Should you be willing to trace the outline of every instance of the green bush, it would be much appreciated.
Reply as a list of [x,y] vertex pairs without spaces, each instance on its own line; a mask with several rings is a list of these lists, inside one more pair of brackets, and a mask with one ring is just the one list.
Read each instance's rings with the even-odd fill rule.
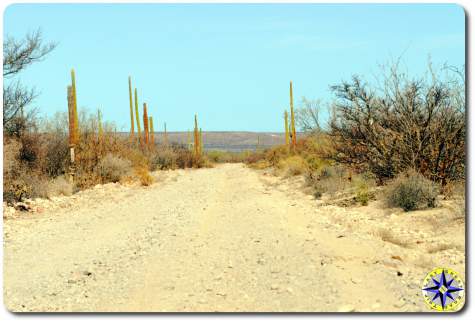
[[394,207],[399,207],[407,211],[426,208],[434,208],[436,205],[436,201],[439,190],[437,185],[431,181],[427,179],[421,174],[412,170],[398,176],[393,182],[388,185],[386,193],[386,200],[389,206]]

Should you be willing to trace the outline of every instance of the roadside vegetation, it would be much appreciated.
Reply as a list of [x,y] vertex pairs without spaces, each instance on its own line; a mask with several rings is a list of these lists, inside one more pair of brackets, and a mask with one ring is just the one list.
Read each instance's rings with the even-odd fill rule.
[[195,168],[211,166],[202,148],[202,134],[195,114],[194,140],[186,145],[168,143],[166,130],[158,135],[153,128],[153,118],[150,114],[150,108],[143,102],[143,111],[141,116],[138,105],[137,89],[132,93],[131,78],[129,77],[129,102],[126,112],[130,112],[131,130],[129,135],[118,132],[114,124],[103,120],[101,111],[77,110],[79,96],[76,92],[76,79],[75,70],[71,71],[71,84],[68,88],[67,97],[67,109],[51,118],[40,118],[37,110],[30,107],[38,93],[19,83],[18,76],[28,66],[45,58],[57,45],[53,43],[44,44],[40,31],[28,35],[22,40],[7,38],[4,44],[4,66],[3,145],[4,149],[3,158],[3,200],[10,204],[30,198],[69,195],[76,191],[109,182],[128,182],[137,181],[146,186],[152,184],[154,180],[149,171],[184,168]]
[[[311,101],[304,98],[301,105],[295,112],[295,123],[304,133],[294,141],[295,130],[288,130],[287,111],[284,112],[284,126],[286,133],[286,144],[251,155],[246,160],[250,167],[258,169],[271,169],[275,174],[286,177],[303,175],[307,186],[311,188],[316,199],[324,199],[340,205],[367,205],[371,200],[382,199],[388,207],[399,207],[406,211],[436,207],[440,198],[459,198],[465,184],[465,140],[466,136],[465,113],[465,78],[462,71],[446,65],[436,72],[429,64],[426,77],[411,78],[395,64],[381,72],[382,80],[373,84],[356,75],[351,80],[331,87],[335,97],[331,103],[325,105],[320,101]],[[291,119],[293,114],[292,83],[290,89]],[[321,121],[324,114],[329,114],[328,122]],[[462,187],[454,194],[454,187]]]

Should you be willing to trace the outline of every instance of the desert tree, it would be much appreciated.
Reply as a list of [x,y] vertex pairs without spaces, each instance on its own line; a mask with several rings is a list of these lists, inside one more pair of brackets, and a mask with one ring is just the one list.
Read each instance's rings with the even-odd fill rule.
[[3,46],[3,75],[4,79],[3,96],[3,126],[7,133],[20,135],[18,134],[27,127],[29,114],[25,114],[25,108],[31,104],[38,94],[34,88],[28,88],[21,83],[16,77],[19,73],[32,64],[42,60],[56,47],[56,43],[44,43],[40,29],[36,31],[28,34],[22,39],[17,39],[7,36]]
[[397,63],[384,70],[384,77],[376,84],[370,85],[355,75],[352,80],[331,87],[336,96],[330,123],[330,130],[336,150],[334,157],[338,161],[351,164],[356,167],[366,168],[376,174],[380,180],[394,177],[398,173],[410,168],[415,169],[431,179],[445,184],[447,180],[464,178],[465,168],[465,78],[463,74],[454,75],[453,70],[445,69],[445,75],[442,75],[442,70],[434,71],[429,64],[427,76],[411,79],[406,72],[401,71]]
[[310,100],[304,97],[303,97],[299,108],[296,109],[295,114],[295,120],[297,125],[301,131],[309,133],[320,133],[323,129],[321,117],[322,112],[326,110],[326,108],[321,100]]

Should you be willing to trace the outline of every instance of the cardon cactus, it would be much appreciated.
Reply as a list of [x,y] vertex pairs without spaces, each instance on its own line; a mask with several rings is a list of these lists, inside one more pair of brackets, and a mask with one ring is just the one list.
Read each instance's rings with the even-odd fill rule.
[[141,130],[140,119],[138,107],[138,100],[137,89],[136,87],[134,91],[135,97],[135,110],[137,126],[137,130],[139,139],[140,142],[141,140]]
[[168,146],[168,141],[167,126],[165,121],[164,126],[164,145],[167,146]]
[[99,139],[102,139],[103,135],[102,117],[102,113],[100,109],[98,109],[98,135]]
[[150,140],[151,145],[154,145],[155,141],[154,138],[154,134],[153,117],[151,116],[149,116],[149,118]]
[[76,144],[75,137],[75,125],[76,119],[75,121],[74,105],[73,90],[72,86],[68,86],[67,89],[68,112],[69,128],[69,142],[70,146],[72,146]]
[[290,103],[291,121],[291,127],[290,129],[291,133],[291,137],[292,147],[295,148],[296,144],[296,137],[295,120],[293,102],[293,94],[292,81],[290,81]]
[[201,156],[203,152],[203,141],[202,130],[200,127],[199,132],[200,137],[199,146],[199,152]]
[[148,123],[147,104],[145,103],[143,103],[143,123],[144,127],[143,131],[144,135],[144,143],[147,145],[149,142],[149,132]]
[[75,72],[73,68],[71,71],[71,76],[72,86],[71,84],[72,90],[72,99],[74,119],[73,126],[73,137],[72,144],[78,144],[79,140],[79,128],[78,121],[77,100],[77,94],[76,89]]
[[195,113],[195,118],[194,123],[195,121],[194,134],[194,152],[196,156],[198,156],[200,151],[199,136],[198,123],[197,119],[197,115]]
[[129,91],[129,96],[130,114],[130,123],[131,121],[130,135],[131,139],[133,138],[134,134],[134,116],[133,105],[132,86],[131,82],[131,78],[130,75],[128,79]]
[[288,113],[285,109],[284,115],[285,131],[285,145],[288,146],[289,144],[289,135],[288,118]]

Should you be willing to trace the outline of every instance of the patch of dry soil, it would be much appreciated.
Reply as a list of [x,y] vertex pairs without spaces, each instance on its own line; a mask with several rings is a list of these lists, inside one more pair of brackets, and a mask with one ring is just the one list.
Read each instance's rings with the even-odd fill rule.
[[448,266],[465,276],[464,221],[446,207],[428,211],[405,213],[395,210],[385,210],[376,203],[363,207],[342,208],[333,206],[321,206],[311,197],[296,188],[296,182],[269,176],[239,164],[226,164],[209,169],[161,172],[156,183],[149,187],[106,185],[68,197],[58,198],[40,205],[35,213],[23,213],[4,220],[4,301],[9,310],[18,312],[31,311],[145,311],[190,312],[213,311],[230,312],[331,311],[428,311],[421,298],[420,284],[426,273],[436,266]]

